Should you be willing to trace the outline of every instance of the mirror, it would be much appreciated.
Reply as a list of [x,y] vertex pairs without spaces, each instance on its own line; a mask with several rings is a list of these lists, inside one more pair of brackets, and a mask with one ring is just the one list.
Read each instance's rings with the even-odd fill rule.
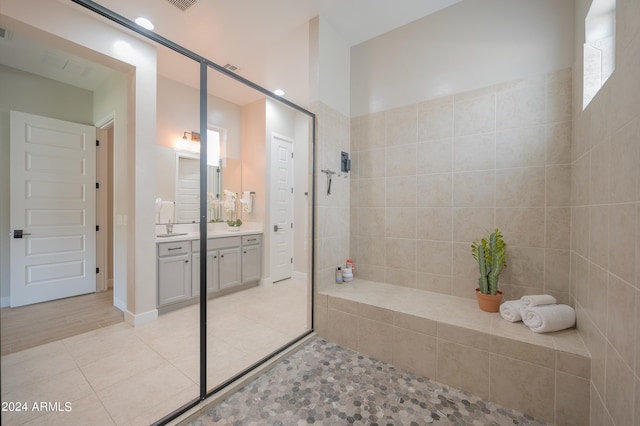
[[[175,80],[170,77],[158,75],[158,106],[157,110],[158,122],[156,162],[158,180],[156,186],[156,223],[199,223],[199,167],[200,137],[195,129],[199,129],[199,95],[198,88]],[[208,221],[223,220],[219,203],[224,188],[239,194],[242,189],[241,174],[241,107],[220,97],[210,94],[208,101],[208,128],[207,132],[209,165],[207,188],[209,210],[207,216]],[[187,76],[183,81],[198,81],[195,67],[191,69],[193,76]]]

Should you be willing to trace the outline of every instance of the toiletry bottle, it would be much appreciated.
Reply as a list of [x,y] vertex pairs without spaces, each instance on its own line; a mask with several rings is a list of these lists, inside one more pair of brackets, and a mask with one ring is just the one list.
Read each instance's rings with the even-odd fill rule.
[[353,280],[353,276],[352,269],[351,269],[348,264],[347,266],[343,271],[343,280],[344,282],[348,282]]
[[336,271],[336,283],[342,283],[343,281],[343,276],[341,267],[338,267]]

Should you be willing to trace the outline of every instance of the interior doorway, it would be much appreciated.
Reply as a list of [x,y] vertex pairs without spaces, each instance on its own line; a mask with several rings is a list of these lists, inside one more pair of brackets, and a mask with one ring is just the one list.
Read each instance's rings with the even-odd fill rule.
[[113,162],[114,122],[113,117],[109,117],[98,125],[96,148],[96,224],[99,228],[96,234],[96,265],[97,269],[96,280],[96,291],[105,291],[113,289]]

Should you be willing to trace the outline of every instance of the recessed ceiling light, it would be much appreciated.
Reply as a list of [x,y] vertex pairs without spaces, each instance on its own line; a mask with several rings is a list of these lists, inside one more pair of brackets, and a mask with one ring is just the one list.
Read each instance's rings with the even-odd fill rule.
[[281,89],[275,89],[273,93],[279,96],[284,96],[285,92]]
[[134,19],[135,23],[148,30],[153,30],[154,26],[152,22],[148,19],[143,17],[138,17]]

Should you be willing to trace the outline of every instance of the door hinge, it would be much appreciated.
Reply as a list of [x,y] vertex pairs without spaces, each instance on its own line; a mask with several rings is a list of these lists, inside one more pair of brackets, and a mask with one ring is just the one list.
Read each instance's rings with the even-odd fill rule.
[[292,195],[294,190],[292,186],[291,191]]
[[291,263],[293,263],[293,258],[291,256]]
[[292,221],[290,225],[292,226],[290,226],[292,230],[293,228],[293,223]]
[[96,231],[99,231],[99,225],[96,225]]
[[96,140],[96,146],[100,146],[100,141],[98,140]]
[[291,156],[291,158],[294,158],[294,154],[292,151]]
[[96,183],[96,189],[99,189],[100,187],[100,185],[97,181]]
[[96,268],[96,273],[97,275],[100,271],[99,268]]

